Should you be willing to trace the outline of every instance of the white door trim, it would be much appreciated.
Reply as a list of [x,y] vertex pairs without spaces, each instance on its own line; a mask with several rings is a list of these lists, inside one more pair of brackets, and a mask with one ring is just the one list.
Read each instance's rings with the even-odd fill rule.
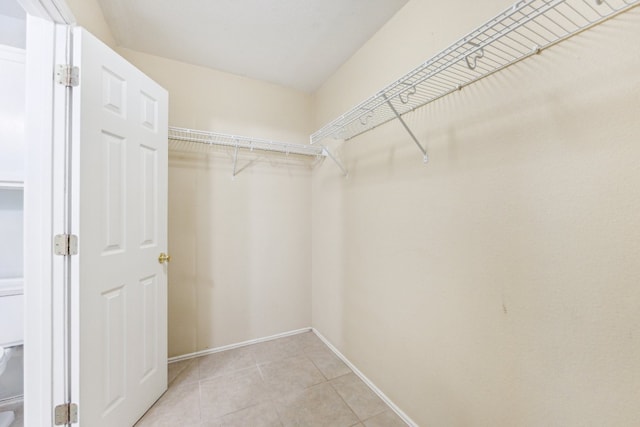
[[26,12],[33,17],[37,17],[49,21],[60,24],[75,24],[76,21],[70,9],[64,0],[18,0],[18,1]]
[[64,122],[60,117],[60,112],[65,110],[65,101],[62,88],[55,85],[52,79],[56,62],[56,39],[68,24],[73,24],[75,20],[64,0],[19,0],[27,12],[26,91],[25,141],[27,161],[25,176],[25,375],[25,427],[53,425],[53,409],[55,405],[64,402],[66,383],[63,357],[65,352],[60,340],[64,333],[64,318],[59,314],[66,309],[64,301],[64,286],[61,275],[63,258],[53,256],[53,235],[61,232],[62,210],[60,195],[64,193]]

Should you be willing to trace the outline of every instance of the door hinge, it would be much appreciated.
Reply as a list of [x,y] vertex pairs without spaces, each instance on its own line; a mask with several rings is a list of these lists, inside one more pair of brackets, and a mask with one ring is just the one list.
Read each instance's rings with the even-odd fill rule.
[[65,425],[79,422],[78,421],[78,405],[73,403],[68,403],[59,405],[54,408],[54,417],[55,425]]
[[66,87],[75,87],[79,85],[79,67],[66,64],[58,64],[56,67],[56,81],[57,83]]
[[61,234],[54,236],[54,251],[55,255],[67,256],[70,255],[77,255],[78,251],[78,236],[71,234]]

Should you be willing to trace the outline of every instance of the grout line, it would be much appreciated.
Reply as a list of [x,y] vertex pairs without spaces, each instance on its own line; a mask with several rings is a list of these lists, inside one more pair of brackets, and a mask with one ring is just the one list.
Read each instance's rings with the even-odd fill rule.
[[199,394],[198,408],[200,415],[200,422],[204,421],[203,420],[202,401],[202,394],[201,383],[199,379],[197,384],[198,388],[198,396]]
[[[417,427],[418,425],[396,405],[370,380],[358,369],[334,346],[319,332],[314,328],[310,327],[274,335],[266,337],[211,349],[175,357],[169,359],[169,363],[198,358],[199,357],[224,351],[248,346],[277,339],[304,333],[311,331],[357,376],[397,415],[410,427]],[[302,356],[312,363],[325,379],[324,383],[328,383],[331,387],[361,423],[367,420],[361,420],[349,405],[331,383],[332,380],[349,374],[348,373],[331,379],[327,378],[325,375],[310,357],[303,351]],[[200,416],[202,420],[202,397],[201,382],[205,380],[199,378],[198,382],[200,402]],[[264,382],[264,377],[259,362],[254,358],[255,365],[258,369],[260,375]],[[276,404],[275,404],[277,414],[282,422],[281,415]],[[322,384],[322,382],[308,387],[309,388]],[[270,399],[273,405],[273,399]]]
[[311,363],[318,371],[323,377],[325,380],[325,382],[329,382],[330,380],[324,373],[320,368],[308,355],[304,354],[303,357],[304,357],[311,362]]
[[266,381],[264,377],[264,375],[261,368],[260,367],[260,366],[257,362],[255,365],[258,370],[259,373],[262,380],[266,383]]
[[236,369],[226,372],[207,377],[199,378],[198,383],[206,382],[210,382],[213,380],[229,377],[236,375],[240,375],[242,377],[249,375],[251,370],[255,369],[254,365],[240,369]]
[[372,419],[377,417],[388,412],[394,412],[393,409],[389,408],[389,409],[368,417],[360,421],[363,423],[363,424],[368,421],[372,420]]
[[192,362],[186,364],[177,372],[175,376],[170,382],[168,380],[168,386],[170,385],[177,380],[180,375],[190,366]]
[[244,347],[264,342],[308,332],[314,330],[310,327],[300,329],[251,340],[244,341],[239,343],[209,349],[173,357],[168,359],[168,363],[172,363],[185,360],[233,349]]
[[353,372],[355,374],[379,397],[410,427],[418,427],[418,425],[394,403],[370,380],[352,363],[334,346],[319,332],[314,328],[312,328],[312,332],[322,341],[326,344],[328,348],[333,351],[335,355],[339,357]]
[[[266,403],[272,403],[269,401],[263,401],[261,402],[256,403],[249,405],[249,406],[234,410],[232,412],[226,413],[216,418],[216,420],[221,420],[225,417],[247,410]],[[203,421],[202,419],[201,422]]]
[[[355,412],[355,411],[338,391],[335,386],[330,382],[332,381],[327,381],[327,383],[331,388],[345,404],[347,407],[354,415],[358,421],[354,426],[358,424],[363,422],[363,421]],[[344,374],[347,375],[349,374]]]

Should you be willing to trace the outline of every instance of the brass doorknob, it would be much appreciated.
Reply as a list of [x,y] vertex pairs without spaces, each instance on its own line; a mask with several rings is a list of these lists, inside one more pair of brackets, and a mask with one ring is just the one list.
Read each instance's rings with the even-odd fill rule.
[[158,262],[161,264],[167,262],[167,263],[171,261],[171,256],[164,253],[161,253],[158,258]]

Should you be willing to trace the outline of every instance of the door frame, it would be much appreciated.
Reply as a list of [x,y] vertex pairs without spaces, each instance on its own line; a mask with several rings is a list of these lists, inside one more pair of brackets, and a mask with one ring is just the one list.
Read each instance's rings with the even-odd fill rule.
[[60,39],[76,21],[64,0],[18,0],[27,13],[26,85],[25,146],[26,159],[24,220],[25,224],[25,295],[24,410],[26,427],[54,425],[54,406],[65,403],[68,392],[68,379],[66,365],[65,325],[68,311],[64,278],[65,258],[53,255],[53,235],[64,233],[65,221],[66,120],[67,105],[64,87],[54,83],[53,75],[56,63],[62,63],[67,52],[55,47],[60,44]]

